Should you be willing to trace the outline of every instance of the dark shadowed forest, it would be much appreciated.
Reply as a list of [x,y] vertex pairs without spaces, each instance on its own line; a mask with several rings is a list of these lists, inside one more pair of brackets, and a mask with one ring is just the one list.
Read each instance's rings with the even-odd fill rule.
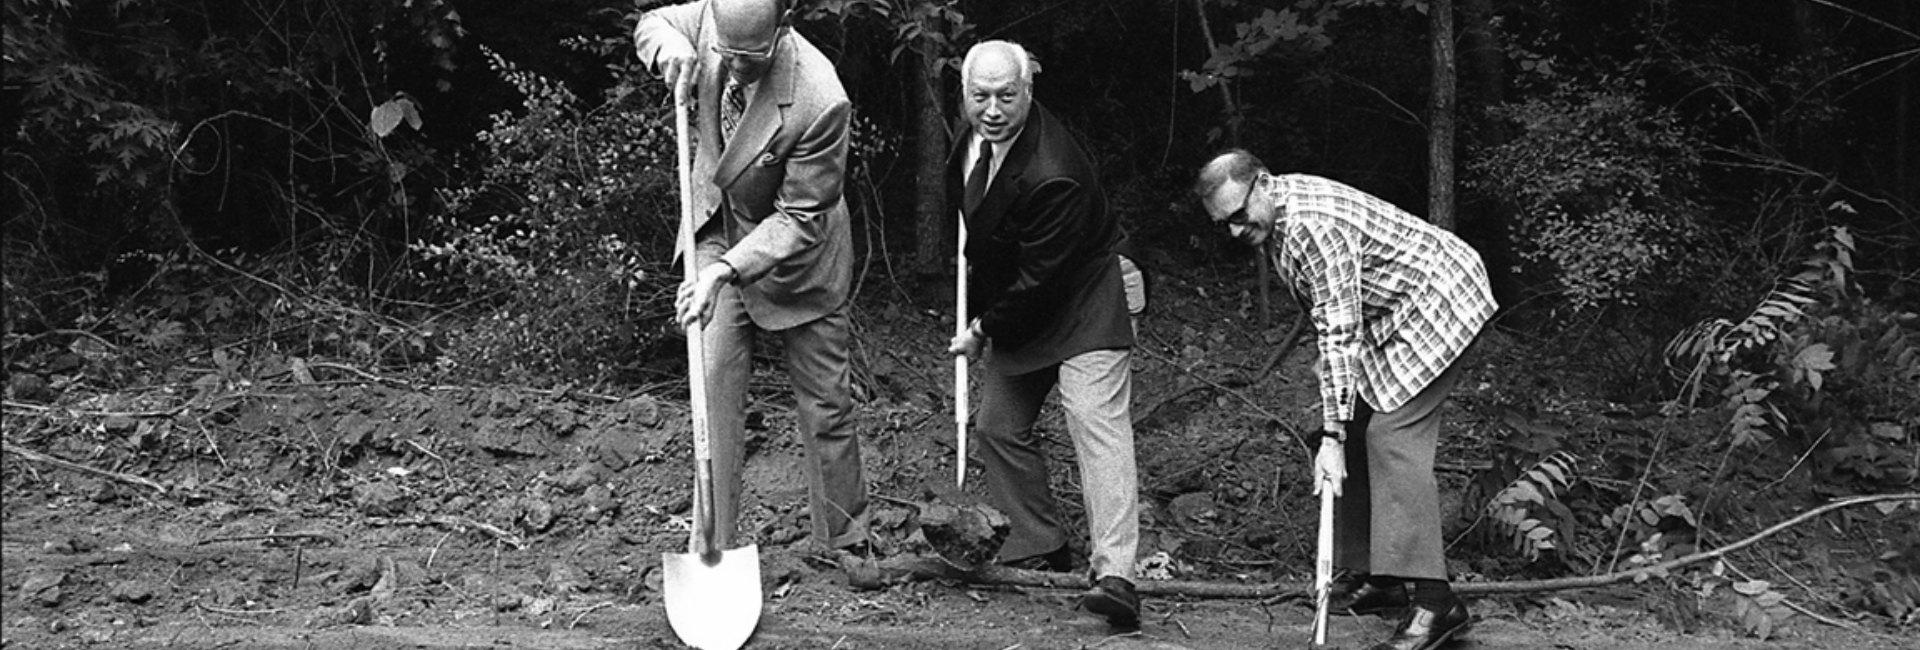
[[[1227,147],[1247,148],[1275,171],[1323,175],[1372,193],[1459,234],[1485,258],[1500,307],[1447,411],[1439,467],[1453,581],[1476,601],[1478,648],[1900,647],[1920,633],[1920,1],[1892,0],[794,0],[793,25],[832,59],[855,107],[846,187],[856,246],[854,376],[881,542],[860,566],[810,555],[792,400],[773,350],[756,353],[741,534],[761,544],[767,607],[752,647],[1288,647],[1305,644],[1314,540],[1306,438],[1318,425],[1313,330],[1260,255],[1213,225],[1190,191],[1198,166]],[[630,31],[649,0],[5,0],[4,290],[4,575],[0,647],[677,647],[661,611],[659,554],[685,548],[690,502],[685,336],[672,320],[678,199],[670,92],[637,64]],[[959,122],[959,56],[986,38],[1019,41],[1039,59],[1034,95],[1093,153],[1109,202],[1154,282],[1134,361],[1146,625],[1111,637],[1048,578],[955,576],[926,571],[922,522],[954,475],[951,364],[955,227],[942,174]],[[1057,408],[1038,423],[1055,438],[1055,487],[1077,511],[1079,480]],[[1386,622],[1343,619],[1335,642],[1373,639]]]

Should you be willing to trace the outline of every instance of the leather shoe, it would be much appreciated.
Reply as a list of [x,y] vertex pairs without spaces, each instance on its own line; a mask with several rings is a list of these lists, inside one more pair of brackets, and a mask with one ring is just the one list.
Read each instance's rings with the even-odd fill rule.
[[1140,606],[1138,597],[1133,584],[1126,579],[1114,576],[1109,576],[1098,579],[1093,587],[1082,597],[1081,606],[1090,612],[1104,617],[1114,628],[1133,629],[1138,627]]
[[1471,627],[1471,617],[1463,602],[1454,597],[1445,607],[1436,610],[1423,605],[1412,606],[1395,629],[1393,635],[1383,642],[1372,646],[1369,650],[1430,650],[1441,647]]
[[1017,569],[1063,573],[1071,572],[1073,565],[1073,558],[1070,548],[1064,544],[1058,548],[1049,552],[1008,561],[1001,563],[1005,566]]
[[1378,585],[1359,576],[1347,582],[1336,581],[1330,590],[1328,611],[1333,614],[1359,616],[1382,614],[1407,608],[1409,601],[1408,592],[1404,582],[1393,582],[1386,585]]

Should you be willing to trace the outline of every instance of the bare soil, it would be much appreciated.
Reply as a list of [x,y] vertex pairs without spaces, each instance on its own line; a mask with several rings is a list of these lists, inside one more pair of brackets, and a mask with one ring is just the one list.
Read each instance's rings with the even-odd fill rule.
[[[7,648],[679,648],[660,601],[660,555],[686,549],[690,472],[685,405],[671,387],[622,395],[429,385],[316,363],[282,377],[246,377],[183,369],[180,384],[106,392],[70,390],[49,404],[7,403],[7,445],[93,468],[85,472],[12,452],[5,454],[0,645]],[[1161,307],[1144,323],[1135,399],[1145,511],[1142,556],[1166,553],[1162,577],[1241,584],[1304,580],[1311,570],[1314,501],[1303,480],[1304,450],[1292,433],[1316,418],[1310,345],[1265,376],[1257,373],[1284,337],[1290,315],[1265,332],[1212,304],[1233,303],[1171,278],[1160,288]],[[756,382],[742,532],[760,545],[764,606],[751,648],[1267,648],[1308,646],[1311,610],[1296,602],[1150,597],[1141,631],[1121,634],[1076,608],[1075,591],[920,580],[857,586],[806,538],[805,490],[783,376],[768,369]],[[1662,583],[1478,599],[1466,648],[1912,648],[1911,627],[1842,607],[1847,577],[1819,567],[1869,559],[1879,551],[1870,524],[1837,517],[1791,537],[1791,546],[1828,549],[1820,558],[1771,552],[1744,560],[1753,571],[1773,566],[1802,580],[1789,595],[1829,621],[1786,617],[1762,640]],[[885,288],[862,304],[860,424],[884,556],[925,551],[912,537],[911,513],[951,481],[953,446],[942,314]],[[1493,341],[1465,385],[1442,456],[1450,509],[1461,502],[1495,416],[1474,409],[1501,391],[1527,390],[1501,378],[1504,344]],[[1069,505],[1079,497],[1060,414],[1049,410],[1040,425],[1056,437],[1057,488]],[[1337,618],[1331,632],[1336,647],[1360,648],[1388,634],[1390,620]],[[1461,551],[1462,579],[1531,576],[1525,563]],[[1792,512],[1785,502],[1755,517]]]

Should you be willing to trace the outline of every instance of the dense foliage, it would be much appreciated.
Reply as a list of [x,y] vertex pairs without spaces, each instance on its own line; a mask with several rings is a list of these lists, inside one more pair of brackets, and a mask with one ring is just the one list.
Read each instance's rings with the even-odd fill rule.
[[[957,53],[983,37],[1021,40],[1043,61],[1036,92],[1095,152],[1119,218],[1139,237],[1144,259],[1170,281],[1246,276],[1250,257],[1210,230],[1185,191],[1193,168],[1223,146],[1246,146],[1276,169],[1330,175],[1424,214],[1428,167],[1447,161],[1462,169],[1461,233],[1487,255],[1505,309],[1498,325],[1529,347],[1469,411],[1483,422],[1489,468],[1474,475],[1458,538],[1487,570],[1592,572],[1653,563],[1696,549],[1715,523],[1737,516],[1730,479],[1764,466],[1807,496],[1888,490],[1920,480],[1920,164],[1911,66],[1920,55],[1920,12],[1903,0],[1525,2],[1460,0],[1461,110],[1428,114],[1427,3],[1416,0],[1144,0],[1001,3],[961,0],[804,0],[796,26],[834,57],[859,113],[849,200],[859,223],[862,283],[912,284],[897,268],[946,269],[939,224],[914,224],[942,155]],[[647,390],[674,383],[677,331],[671,324],[674,135],[661,88],[635,67],[626,34],[636,13],[661,2],[452,0],[5,0],[5,91],[19,113],[4,150],[4,309],[9,399],[50,400],[73,388],[123,389],[181,381],[181,367],[213,367],[229,375],[294,372],[312,360],[452,382]],[[1657,431],[1580,418],[1547,387],[1578,385],[1599,412],[1666,413]],[[1684,577],[1688,589],[1737,591],[1751,628],[1775,606],[1766,587],[1704,573]],[[1441,118],[1460,122],[1461,146],[1448,161],[1429,160],[1425,135]],[[1247,315],[1246,285],[1206,286],[1222,314]],[[1885,589],[1862,606],[1897,616],[1914,609]]]

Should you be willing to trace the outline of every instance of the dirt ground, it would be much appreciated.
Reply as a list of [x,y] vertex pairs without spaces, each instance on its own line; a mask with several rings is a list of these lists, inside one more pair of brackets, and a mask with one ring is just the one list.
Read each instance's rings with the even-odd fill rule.
[[[691,477],[685,407],[671,388],[625,395],[428,385],[322,363],[300,362],[286,374],[181,371],[181,383],[106,393],[71,392],[49,404],[7,402],[0,645],[6,648],[679,648],[660,601],[660,555],[685,550]],[[1212,321],[1178,302],[1207,297],[1174,284],[1173,303],[1145,323],[1134,398],[1143,482],[1143,557],[1157,557],[1160,578],[1240,584],[1301,581],[1311,572],[1313,500],[1303,481],[1304,450],[1289,431],[1315,418],[1309,347],[1263,376],[1258,371],[1286,334]],[[805,492],[783,378],[771,369],[756,377],[741,531],[760,546],[764,606],[750,648],[1283,648],[1308,646],[1311,611],[1298,603],[1149,596],[1140,632],[1120,635],[1075,607],[1076,591],[931,579],[852,588],[845,573],[806,539]],[[1465,648],[1912,648],[1912,638],[1883,618],[1790,616],[1759,640],[1655,587],[1627,586],[1477,599]],[[859,417],[881,556],[916,553],[911,513],[952,479],[952,424],[937,337],[942,315],[904,301],[876,300],[859,317],[890,326],[862,332]],[[1449,508],[1457,508],[1477,453],[1468,435],[1442,449]],[[1386,619],[1337,618],[1331,632],[1335,647],[1362,648],[1390,631]],[[1058,490],[1069,504],[1079,500],[1069,446],[1054,445]],[[1832,585],[1812,584],[1796,594],[1811,607],[1831,612]],[[1456,429],[1474,432],[1488,418],[1463,406],[1450,416]],[[1482,377],[1465,383],[1467,393],[1505,390]],[[1051,409],[1039,425],[1060,437],[1065,426]],[[1462,573],[1485,578],[1486,565],[1462,565]]]

